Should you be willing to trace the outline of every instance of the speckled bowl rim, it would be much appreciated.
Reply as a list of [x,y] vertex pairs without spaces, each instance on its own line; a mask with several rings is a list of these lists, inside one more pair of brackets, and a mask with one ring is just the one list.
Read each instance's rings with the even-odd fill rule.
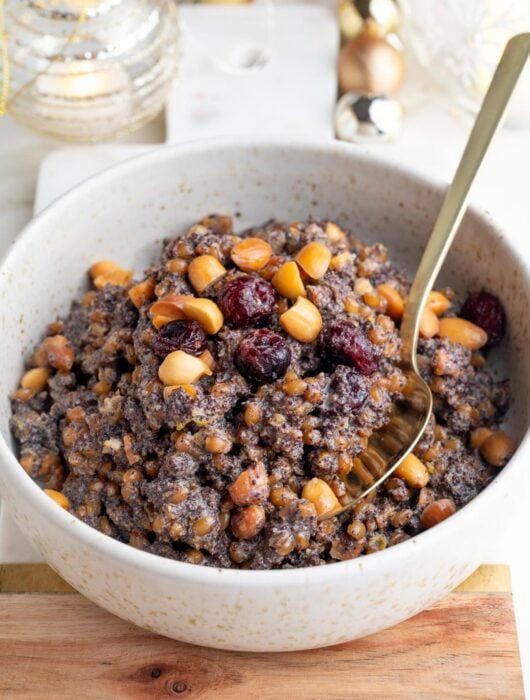
[[[26,494],[28,505],[60,527],[80,543],[115,561],[125,563],[129,566],[158,576],[211,586],[239,586],[243,588],[282,587],[298,586],[307,583],[327,583],[379,569],[392,569],[393,562],[404,557],[410,549],[422,546],[431,551],[442,541],[446,541],[464,531],[466,521],[476,517],[486,517],[487,501],[494,497],[496,486],[521,465],[523,454],[530,443],[530,432],[528,429],[510,462],[486,488],[468,504],[439,525],[393,547],[356,559],[319,566],[289,569],[257,570],[227,569],[190,564],[169,559],[136,549],[99,532],[56,505],[24,471],[3,436],[0,436],[0,458],[8,480],[18,489]],[[92,192],[120,178],[122,174],[152,166],[164,161],[214,150],[218,153],[224,150],[274,151],[285,150],[294,153],[309,152],[356,160],[360,163],[369,162],[399,178],[407,180],[414,186],[442,194],[447,184],[437,179],[423,176],[413,169],[392,163],[379,156],[346,143],[335,141],[317,143],[310,141],[260,137],[202,139],[181,144],[161,146],[148,153],[132,157],[102,171],[70,189],[47,207],[27,225],[8,250],[0,262],[0,275],[9,260],[11,254],[33,237],[40,238],[39,230],[46,229],[48,219],[62,209],[74,208],[77,200],[92,196]],[[485,212],[475,207],[470,207],[469,211],[481,225],[499,238],[512,259],[514,265],[524,271],[527,284],[530,279],[529,269],[502,231]]]

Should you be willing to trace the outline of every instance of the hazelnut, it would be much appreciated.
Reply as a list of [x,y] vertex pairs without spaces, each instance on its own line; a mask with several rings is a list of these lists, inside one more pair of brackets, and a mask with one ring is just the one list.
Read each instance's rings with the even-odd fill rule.
[[126,286],[131,280],[133,275],[132,271],[123,269],[113,261],[108,261],[104,260],[96,263],[90,267],[89,273],[95,287],[99,289],[108,284],[120,286]]
[[182,385],[192,384],[199,380],[202,376],[212,374],[210,368],[199,358],[188,354],[181,350],[177,350],[166,356],[159,368],[158,375],[163,384],[167,386]]
[[304,246],[297,254],[295,260],[310,278],[317,280],[324,276],[329,267],[332,255],[328,247],[322,243],[314,241]]
[[247,271],[257,271],[263,268],[269,261],[273,253],[271,245],[266,241],[259,238],[246,238],[237,243],[232,249],[231,254],[231,259],[240,270]]
[[305,297],[306,293],[298,265],[294,261],[290,261],[283,264],[274,275],[271,282],[276,291],[284,297],[291,299],[295,299],[300,296]]
[[151,305],[150,309],[150,313],[153,318],[158,317],[165,317],[171,320],[184,320],[186,316],[183,309],[186,302],[194,297],[186,295],[169,293],[165,295],[160,299]]
[[318,336],[322,328],[322,317],[317,307],[310,301],[300,296],[292,307],[280,316],[280,323],[282,327],[287,333],[300,342],[309,343],[313,342]]
[[226,274],[226,270],[216,257],[209,255],[202,255],[195,258],[189,263],[187,271],[189,280],[195,290],[199,293],[203,292],[214,282]]
[[222,328],[224,320],[223,315],[216,303],[209,299],[189,297],[184,304],[183,310],[186,318],[197,321],[205,332],[209,334],[215,334]]

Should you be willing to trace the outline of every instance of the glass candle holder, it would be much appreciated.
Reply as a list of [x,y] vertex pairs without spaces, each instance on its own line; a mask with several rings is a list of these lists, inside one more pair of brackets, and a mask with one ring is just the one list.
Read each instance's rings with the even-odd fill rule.
[[170,0],[8,0],[5,7],[5,25],[8,37],[9,74],[8,112],[19,122],[50,137],[73,142],[92,142],[116,138],[136,129],[152,119],[164,106],[169,87],[177,72],[179,37],[176,5]]
[[[476,113],[486,92],[498,61],[508,40],[512,35],[530,30],[530,0],[428,0],[399,0],[404,13],[404,40],[432,81],[437,83],[463,108]],[[530,127],[530,63],[523,73],[507,114],[507,124],[516,127]]]

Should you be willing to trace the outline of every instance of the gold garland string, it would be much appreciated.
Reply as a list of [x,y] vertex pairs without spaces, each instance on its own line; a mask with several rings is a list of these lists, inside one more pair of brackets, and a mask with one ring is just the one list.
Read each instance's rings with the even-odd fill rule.
[[9,81],[10,75],[9,71],[8,48],[8,39],[4,24],[4,0],[0,0],[0,48],[2,83],[0,94],[0,117],[4,116],[7,111],[7,102],[9,90]]
[[[68,47],[77,37],[79,29],[86,20],[87,14],[86,7],[83,7],[71,32],[67,36],[64,44],[61,48],[59,52],[49,58],[47,66],[32,77],[28,82],[23,85],[9,98],[10,78],[9,51],[8,50],[8,34],[5,28],[5,0],[0,0],[0,50],[2,83],[0,93],[0,118],[7,114],[10,104],[15,101],[18,97],[29,89],[41,76],[46,74],[52,65],[59,60],[60,57]],[[91,0],[83,0],[83,5],[87,6]]]

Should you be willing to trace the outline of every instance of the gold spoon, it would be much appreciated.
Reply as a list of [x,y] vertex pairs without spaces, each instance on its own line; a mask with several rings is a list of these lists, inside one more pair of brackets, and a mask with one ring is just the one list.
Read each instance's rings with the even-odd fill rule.
[[416,358],[420,321],[427,299],[465,212],[471,187],[492,141],[499,127],[511,96],[530,53],[530,32],[514,36],[508,43],[491,82],[453,180],[449,187],[418,269],[407,300],[401,324],[400,333],[403,344],[401,366],[406,376],[405,399],[394,405],[388,423],[373,433],[364,452],[353,460],[353,467],[345,478],[346,485],[354,500],[338,511],[330,513],[323,518],[334,517],[349,509],[381,484],[417,445],[432,413],[433,403],[430,388],[419,374]]

